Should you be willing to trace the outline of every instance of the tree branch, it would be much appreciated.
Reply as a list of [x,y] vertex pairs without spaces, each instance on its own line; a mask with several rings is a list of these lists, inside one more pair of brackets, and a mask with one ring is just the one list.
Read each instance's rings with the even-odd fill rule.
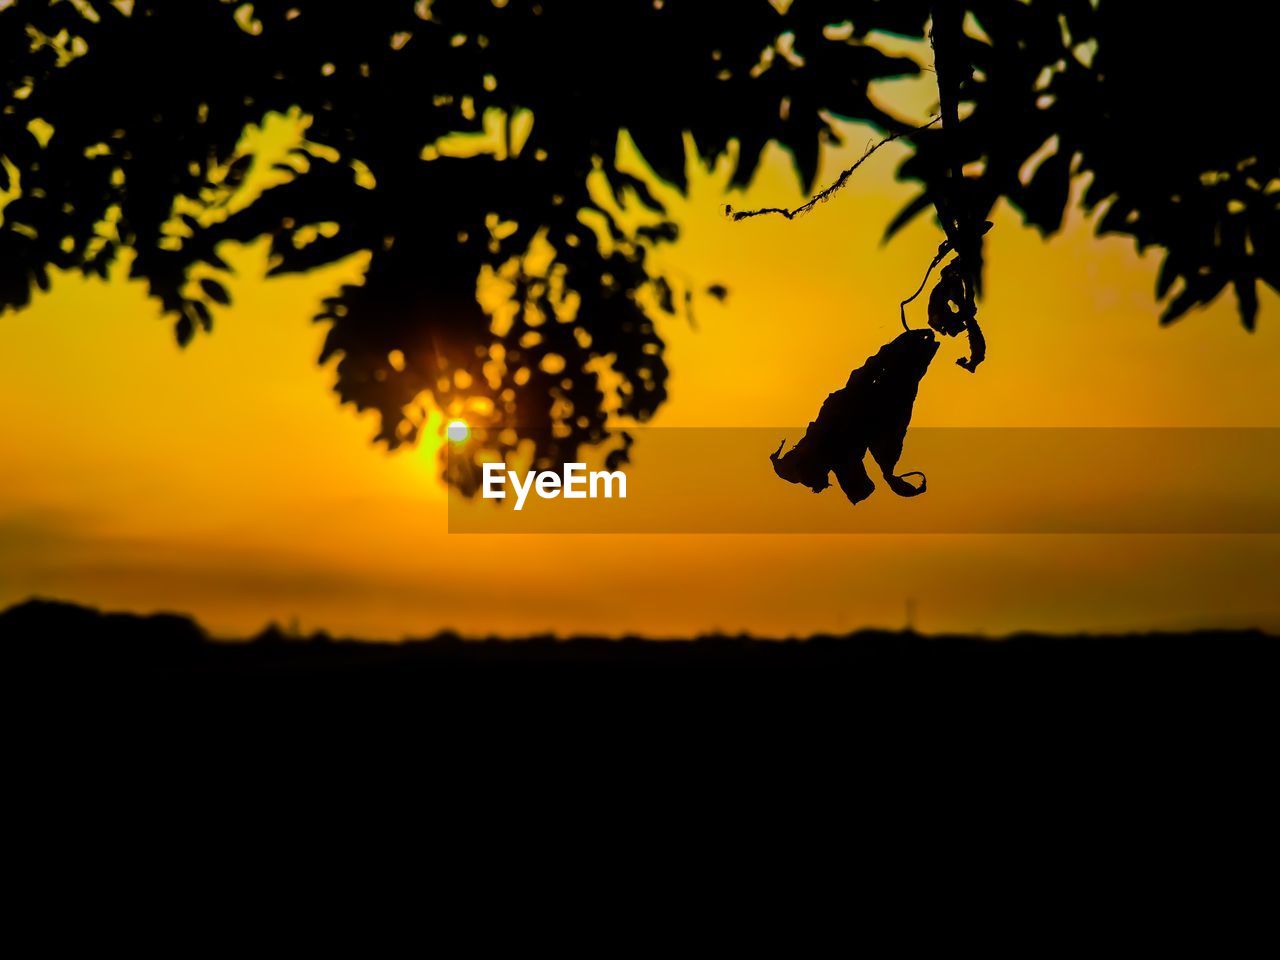
[[962,309],[970,344],[970,356],[956,362],[971,373],[985,358],[985,338],[976,320],[976,294],[980,288],[982,271],[982,235],[972,217],[961,155],[956,139],[959,128],[959,107],[961,86],[972,77],[972,66],[963,57],[962,46],[964,39],[964,6],[957,0],[939,0],[932,5],[931,44],[934,50],[946,166],[947,188],[936,196],[935,203],[940,221],[952,248],[963,276],[965,291]]
[[916,133],[928,128],[939,122],[941,116],[935,116],[932,120],[918,127],[898,131],[871,145],[853,165],[842,172],[834,182],[800,206],[791,210],[780,208],[765,208],[741,211],[735,211],[730,205],[726,205],[725,212],[735,222],[754,217],[770,214],[778,214],[790,220],[794,219],[808,212],[817,205],[826,201],[843,187],[858,167],[880,148],[906,135]]

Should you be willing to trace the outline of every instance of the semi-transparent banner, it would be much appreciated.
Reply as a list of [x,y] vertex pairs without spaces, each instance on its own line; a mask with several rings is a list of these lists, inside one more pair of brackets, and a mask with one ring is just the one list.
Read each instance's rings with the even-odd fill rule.
[[895,495],[870,454],[863,461],[876,490],[859,503],[850,503],[832,472],[829,487],[820,493],[778,477],[770,458],[784,439],[788,450],[805,432],[804,428],[651,428],[627,428],[629,462],[604,463],[609,451],[624,447],[621,429],[602,447],[582,451],[580,465],[538,470],[525,452],[502,464],[485,452],[482,432],[450,446],[448,470],[470,479],[471,494],[450,488],[448,522],[452,533],[1255,533],[1280,534],[1280,428],[1131,429],[1127,428],[914,428],[909,431],[895,472],[923,471],[928,490],[913,498]]

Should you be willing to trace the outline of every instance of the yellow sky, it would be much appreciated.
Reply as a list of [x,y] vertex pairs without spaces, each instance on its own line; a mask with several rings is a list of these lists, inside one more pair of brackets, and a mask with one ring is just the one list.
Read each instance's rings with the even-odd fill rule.
[[[315,366],[324,329],[309,323],[322,296],[360,274],[359,258],[307,276],[263,281],[261,247],[235,256],[234,307],[216,312],[214,332],[181,351],[140,284],[62,276],[28,310],[0,317],[0,605],[38,593],[120,609],[186,611],[224,634],[254,630],[270,619],[388,638],[448,626],[471,632],[590,631],[668,634],[711,629],[788,633],[900,624],[910,596],[922,629],[1111,628],[1259,623],[1280,626],[1274,583],[1280,543],[1267,536],[449,536],[435,458],[436,443],[390,455],[371,444],[375,422],[336,404],[332,369]],[[1159,253],[1140,258],[1123,238],[1096,239],[1079,213],[1047,244],[1001,207],[988,240],[987,290],[980,314],[990,344],[989,361],[972,377],[953,365],[964,340],[945,343],[916,403],[916,425],[1280,426],[1280,313],[1275,295],[1264,294],[1257,334],[1242,331],[1229,296],[1169,329],[1158,329],[1152,293]],[[659,260],[685,276],[730,287],[728,303],[698,302],[698,328],[667,322],[670,399],[654,425],[743,426],[804,425],[825,395],[898,330],[897,302],[917,285],[940,237],[923,218],[885,247],[878,242],[883,226],[913,191],[891,177],[902,151],[891,144],[866,163],[841,194],[799,222],[763,219],[734,224],[722,217],[724,170],[696,175],[688,199],[670,198],[684,234]],[[736,206],[793,204],[802,199],[784,153],[772,147],[751,191],[728,198]],[[820,180],[829,180],[861,153],[872,133],[852,127],[847,147],[826,152]]]

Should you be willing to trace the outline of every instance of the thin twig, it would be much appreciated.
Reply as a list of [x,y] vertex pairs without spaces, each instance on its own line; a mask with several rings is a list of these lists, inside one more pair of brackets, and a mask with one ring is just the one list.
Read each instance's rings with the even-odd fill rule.
[[906,135],[920,132],[939,122],[941,116],[936,116],[921,126],[893,133],[868,148],[860,158],[850,167],[842,172],[834,182],[800,206],[792,210],[781,208],[766,208],[743,211],[734,211],[731,206],[726,205],[726,213],[734,222],[767,214],[778,214],[790,220],[794,219],[806,213],[820,203],[824,202],[841,189],[858,167],[880,148]]
[[938,252],[929,265],[918,289],[909,297],[900,303],[900,319],[904,330],[911,331],[905,317],[905,306],[912,302],[923,292],[932,271],[945,257],[950,251],[950,244],[945,242],[940,247]]

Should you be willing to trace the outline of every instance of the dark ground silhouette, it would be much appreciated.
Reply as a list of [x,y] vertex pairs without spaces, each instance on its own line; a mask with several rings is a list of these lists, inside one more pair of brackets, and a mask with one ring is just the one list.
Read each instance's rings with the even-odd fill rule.
[[757,668],[767,670],[801,668],[954,679],[982,674],[990,678],[1008,677],[1140,681],[1175,678],[1200,690],[1215,682],[1266,676],[1277,661],[1278,638],[1258,630],[1211,630],[1175,633],[1064,635],[1023,633],[997,639],[962,635],[927,636],[911,631],[870,630],[786,640],[715,634],[683,639],[530,636],[519,638],[465,638],[449,631],[396,643],[376,643],[318,633],[292,637],[273,624],[249,639],[213,639],[190,617],[172,614],[107,613],[71,603],[32,599],[0,613],[0,649],[8,666],[76,675],[130,674],[281,675],[304,673],[399,674],[455,668],[552,667]]

